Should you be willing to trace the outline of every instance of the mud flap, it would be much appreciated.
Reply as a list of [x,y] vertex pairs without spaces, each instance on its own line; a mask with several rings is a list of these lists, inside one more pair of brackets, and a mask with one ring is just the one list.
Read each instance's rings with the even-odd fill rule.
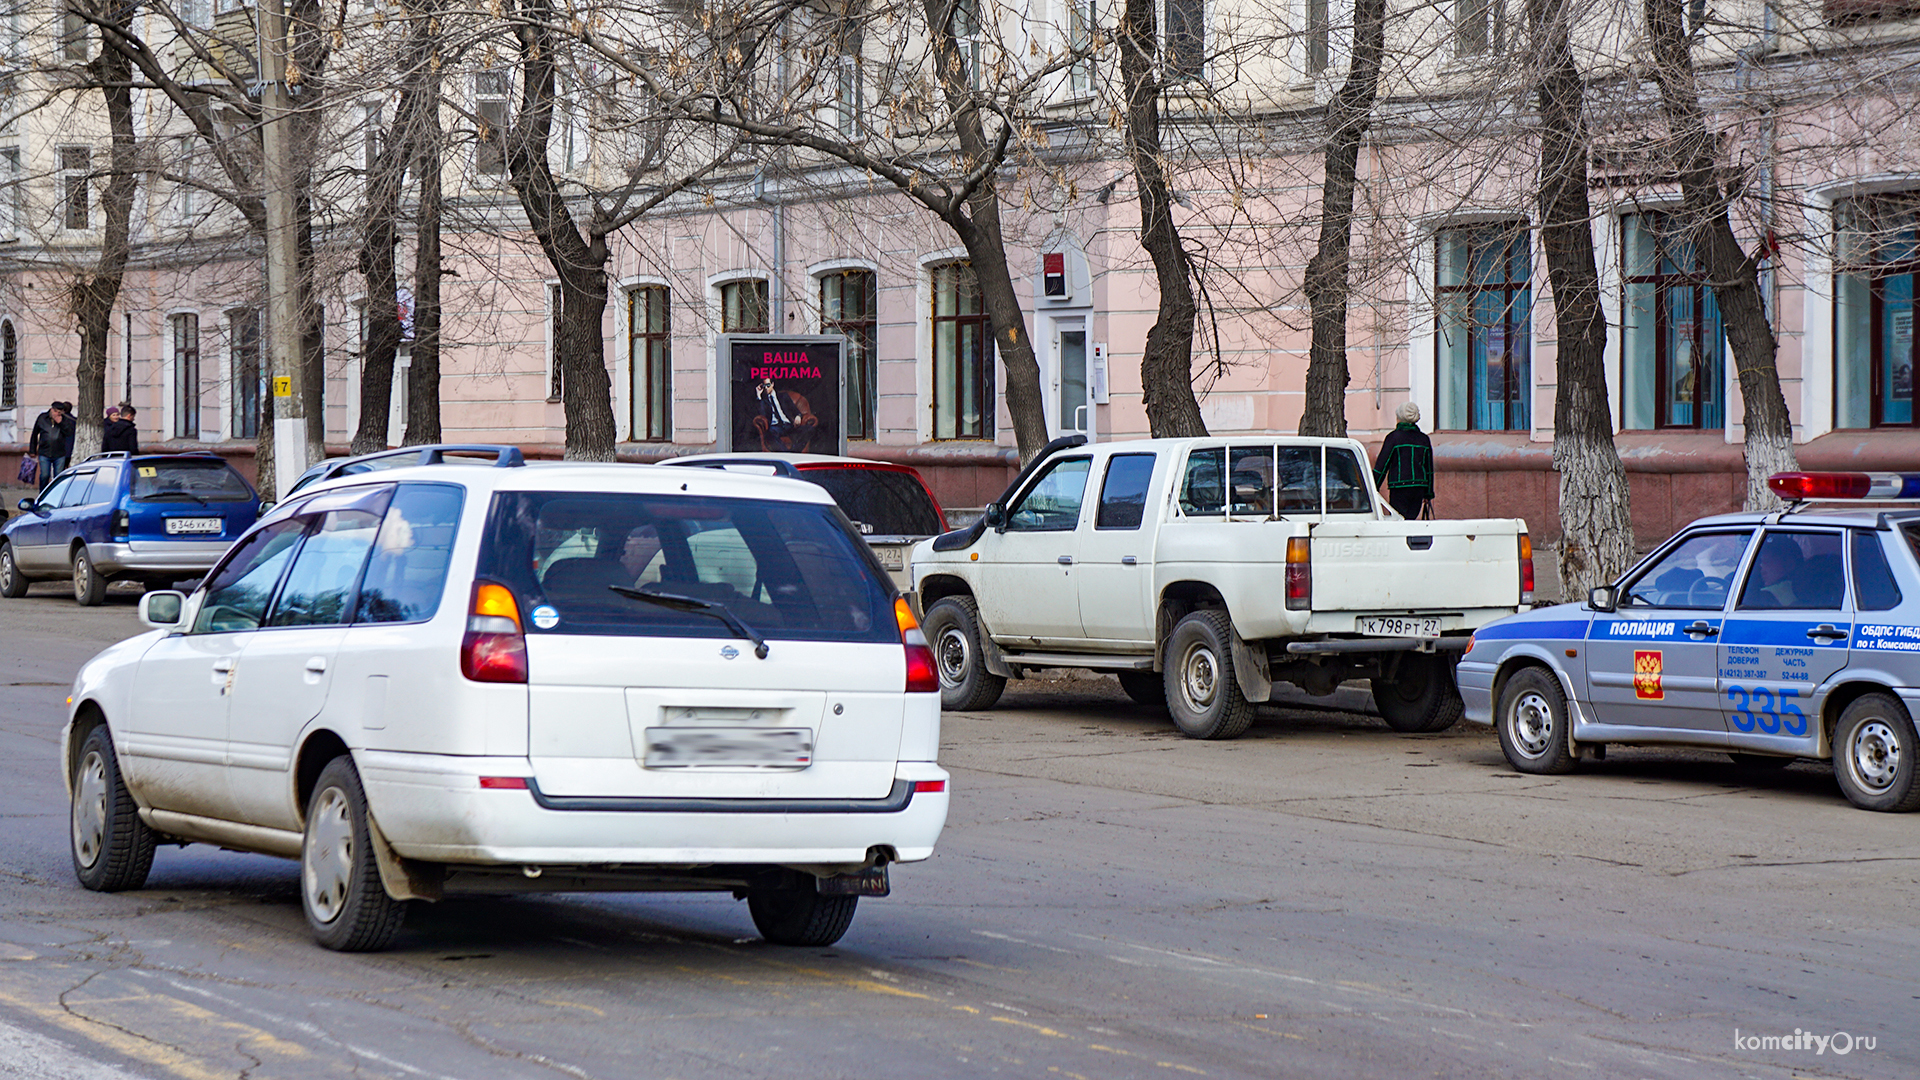
[[440,865],[415,861],[398,856],[370,813],[368,819],[369,833],[383,886],[390,897],[397,901],[417,900],[436,901],[441,899],[445,870]]
[[1235,676],[1242,695],[1248,702],[1265,703],[1271,701],[1273,689],[1266,650],[1252,648],[1236,631],[1232,633],[1231,650]]

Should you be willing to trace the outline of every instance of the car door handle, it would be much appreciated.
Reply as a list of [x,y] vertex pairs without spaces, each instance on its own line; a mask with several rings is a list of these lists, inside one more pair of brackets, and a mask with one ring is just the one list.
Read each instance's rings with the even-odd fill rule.
[[1129,566],[1137,565],[1138,561],[1137,557],[1132,555],[1122,556],[1121,564]]
[[1708,636],[1717,636],[1720,632],[1720,628],[1709,624],[1702,619],[1684,628],[1683,632],[1691,635],[1696,634]]
[[305,670],[311,673],[317,674],[324,673],[327,667],[327,662],[325,657],[312,657],[305,663]]
[[213,662],[212,669],[216,674],[227,674],[232,672],[234,668],[234,661],[229,658],[223,658]]
[[1068,555],[1062,555],[1057,558],[1057,562],[1061,565],[1072,565],[1074,561],[1072,556]]
[[1806,634],[1811,639],[1844,639],[1850,636],[1849,631],[1839,629],[1830,624],[1823,624],[1817,627],[1807,630]]

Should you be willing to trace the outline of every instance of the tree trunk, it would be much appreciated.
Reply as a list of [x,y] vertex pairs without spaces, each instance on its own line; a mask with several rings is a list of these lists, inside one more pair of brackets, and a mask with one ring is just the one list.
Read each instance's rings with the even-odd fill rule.
[[442,214],[440,98],[437,76],[423,87],[417,134],[414,172],[419,178],[419,199],[415,217],[416,255],[414,296],[415,337],[410,361],[408,419],[405,441],[409,446],[442,441],[439,362],[441,351],[441,222]]
[[1603,363],[1607,331],[1591,228],[1587,167],[1588,135],[1584,120],[1584,88],[1570,42],[1571,0],[1528,0],[1527,12],[1542,73],[1537,89],[1540,124],[1539,208],[1541,244],[1546,258],[1558,339],[1553,463],[1560,475],[1559,494],[1562,531],[1560,574],[1563,599],[1580,600],[1592,586],[1611,582],[1631,564],[1634,546],[1626,475],[1613,440],[1610,404]]
[[1731,197],[1719,179],[1718,137],[1711,129],[1699,100],[1690,42],[1685,28],[1681,0],[1646,0],[1646,15],[1653,51],[1652,75],[1659,88],[1663,113],[1669,130],[1670,153],[1678,171],[1687,226],[1720,311],[1724,330],[1734,355],[1744,406],[1745,452],[1748,479],[1745,507],[1751,511],[1782,505],[1765,483],[1774,472],[1797,470],[1791,419],[1779,380],[1776,337],[1769,322],[1759,278],[1759,259],[1744,252],[1733,232],[1728,214]]
[[314,278],[314,162],[324,136],[326,89],[324,77],[330,53],[325,7],[319,0],[289,0],[288,31],[293,41],[289,82],[300,98],[291,120],[295,161],[295,218],[298,241],[298,269],[302,411],[306,421],[306,461],[316,463],[326,458],[325,369],[324,314]]
[[[75,405],[76,428],[73,461],[80,461],[100,451],[104,424],[105,378],[112,313],[120,292],[129,255],[130,222],[137,181],[135,128],[131,89],[131,64],[121,52],[104,48],[88,65],[90,77],[100,86],[106,106],[111,137],[107,181],[102,190],[101,207],[104,219],[101,245],[95,268],[78,276],[72,286],[70,309],[79,330],[80,346]],[[123,29],[130,25],[131,8],[123,8],[107,16]]]
[[1119,47],[1126,104],[1125,133],[1129,157],[1138,185],[1142,219],[1141,243],[1153,260],[1159,297],[1157,317],[1146,338],[1141,364],[1144,403],[1152,437],[1201,437],[1208,433],[1192,388],[1192,350],[1197,310],[1192,281],[1193,269],[1172,216],[1171,186],[1162,163],[1159,102],[1162,88],[1156,74],[1157,0],[1125,0]]
[[1303,413],[1297,430],[1303,435],[1343,438],[1347,433],[1345,394],[1350,381],[1346,350],[1350,290],[1351,232],[1359,152],[1377,99],[1385,37],[1386,0],[1356,0],[1353,53],[1348,75],[1328,107],[1320,233],[1317,248],[1305,269],[1304,288],[1311,308],[1311,337]]
[[603,238],[591,245],[584,239],[552,175],[548,159],[556,79],[554,55],[556,36],[550,25],[556,16],[550,0],[524,0],[519,7],[524,19],[516,29],[521,57],[521,103],[506,142],[510,180],[534,233],[560,281],[562,309],[556,332],[557,361],[561,365],[566,433],[565,458],[572,460],[613,461],[616,435],[602,329],[608,289],[605,267],[609,254]]

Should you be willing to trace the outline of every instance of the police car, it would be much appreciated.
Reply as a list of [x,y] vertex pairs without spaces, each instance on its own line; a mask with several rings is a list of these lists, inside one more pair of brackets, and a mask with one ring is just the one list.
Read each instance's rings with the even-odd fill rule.
[[1920,751],[1913,720],[1920,692],[1920,473],[1782,473],[1768,482],[1790,505],[1783,510],[1715,516],[1696,521],[1663,544],[1614,584],[1593,589],[1587,601],[1542,608],[1493,622],[1477,631],[1456,672],[1468,720],[1496,725],[1503,751],[1515,770],[1538,774],[1567,773],[1582,756],[1602,758],[1608,743],[1727,750],[1738,764],[1757,769],[1785,766],[1797,758],[1830,759],[1840,788],[1855,806],[1884,812],[1920,809]]

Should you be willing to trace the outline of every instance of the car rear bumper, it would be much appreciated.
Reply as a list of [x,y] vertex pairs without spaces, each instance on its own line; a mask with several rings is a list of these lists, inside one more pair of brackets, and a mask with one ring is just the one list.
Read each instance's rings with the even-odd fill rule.
[[929,858],[947,817],[948,791],[914,791],[915,781],[947,781],[948,774],[931,762],[899,762],[893,793],[873,800],[682,800],[559,798],[540,793],[536,780],[528,789],[480,788],[479,777],[534,777],[526,758],[479,758],[361,750],[355,756],[373,816],[395,850],[404,857],[428,861],[476,864],[590,865],[825,864],[864,865],[873,846],[891,847],[900,862]]
[[98,570],[111,574],[133,574],[170,572],[182,575],[204,573],[213,567],[230,546],[231,540],[166,541],[151,540],[88,545],[88,552]]

